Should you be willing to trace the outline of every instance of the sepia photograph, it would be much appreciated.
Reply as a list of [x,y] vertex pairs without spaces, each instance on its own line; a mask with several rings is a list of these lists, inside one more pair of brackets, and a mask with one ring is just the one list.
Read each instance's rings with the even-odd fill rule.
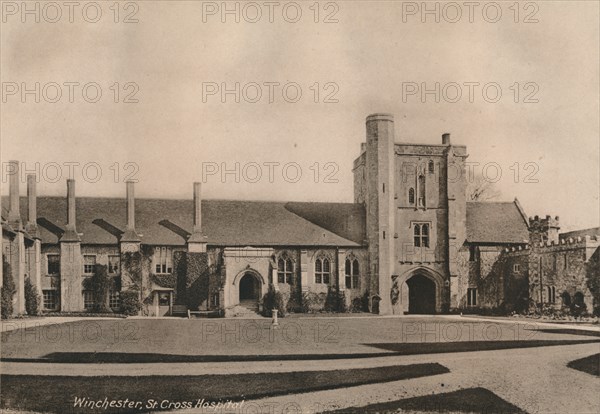
[[195,0],[0,0],[0,185],[2,229],[0,379],[0,412],[8,414],[153,413],[198,414],[413,414],[600,413],[600,2],[594,0],[399,1],[391,0],[202,1]]

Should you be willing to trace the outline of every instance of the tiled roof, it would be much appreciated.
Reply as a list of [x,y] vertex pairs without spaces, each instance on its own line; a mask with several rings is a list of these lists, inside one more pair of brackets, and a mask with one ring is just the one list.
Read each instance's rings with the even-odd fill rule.
[[[226,200],[202,200],[202,228],[209,244],[227,246],[330,246],[353,247],[365,245],[365,213],[363,205],[348,203],[278,202]],[[193,201],[169,199],[136,199],[136,229],[143,243],[159,245],[184,245],[193,225]],[[467,241],[473,243],[508,244],[525,243],[528,239],[527,223],[516,202],[467,202]],[[82,234],[82,244],[116,244],[126,225],[126,200],[122,198],[79,197],[76,202],[77,214],[77,231]],[[67,201],[65,197],[38,197],[38,220],[40,235],[44,243],[57,243],[66,224],[67,210]],[[27,208],[27,198],[22,196],[20,201],[22,218],[26,220]],[[3,206],[8,201],[3,196]]]
[[572,238],[574,239],[578,237],[593,236],[600,235],[600,227],[597,227],[593,228],[577,230],[558,234],[560,239],[565,239]]
[[[220,200],[202,200],[202,227],[208,243],[212,245],[245,246],[332,246],[354,247],[364,245],[365,209],[359,204],[298,203],[254,201]],[[183,245],[193,226],[193,200],[157,199],[136,199],[135,204],[136,229],[144,244]],[[82,244],[116,244],[126,225],[126,199],[120,198],[77,197],[76,201],[77,219],[77,231],[82,234]],[[65,228],[67,218],[67,201],[65,197],[37,197],[38,222],[43,243],[58,243],[60,232]],[[20,203],[23,220],[27,217],[27,197],[21,197]],[[3,197],[3,207],[8,200]]]
[[519,206],[517,201],[513,202],[467,202],[467,241],[471,243],[510,244],[527,243],[529,236],[527,224],[525,217]]

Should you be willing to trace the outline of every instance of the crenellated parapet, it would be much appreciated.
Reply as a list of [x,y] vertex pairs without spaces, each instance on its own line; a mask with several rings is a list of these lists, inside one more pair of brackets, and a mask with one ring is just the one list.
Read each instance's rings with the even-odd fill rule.
[[558,242],[560,225],[559,224],[559,216],[552,217],[548,214],[544,219],[536,215],[535,217],[529,217],[529,225],[530,241],[533,243],[552,241]]

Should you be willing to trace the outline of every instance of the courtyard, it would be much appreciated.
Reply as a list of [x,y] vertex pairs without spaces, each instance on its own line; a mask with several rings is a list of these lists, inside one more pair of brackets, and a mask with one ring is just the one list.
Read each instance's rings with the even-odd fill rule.
[[596,392],[600,383],[596,369],[600,347],[600,329],[595,327],[447,316],[378,317],[366,315],[351,317],[289,317],[281,319],[275,328],[267,318],[237,319],[205,319],[149,318],[52,320],[53,318],[11,320],[3,323],[2,344],[2,409],[8,412],[51,412],[55,413],[104,412],[422,412],[600,412],[600,398]]

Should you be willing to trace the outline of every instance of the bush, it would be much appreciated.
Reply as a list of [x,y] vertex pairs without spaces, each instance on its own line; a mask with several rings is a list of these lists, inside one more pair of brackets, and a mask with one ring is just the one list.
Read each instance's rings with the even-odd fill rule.
[[138,315],[142,307],[140,300],[140,291],[129,290],[120,292],[121,303],[120,308],[121,313],[129,316],[133,316]]
[[30,277],[26,278],[24,283],[25,297],[25,305],[26,311],[28,315],[40,315],[40,303],[41,302],[40,297],[37,293],[35,285],[31,283]]
[[326,312],[330,312],[345,313],[347,310],[345,299],[345,291],[340,291],[333,287],[328,286],[327,296],[326,296],[324,309]]
[[307,313],[311,313],[318,312],[322,311],[325,305],[327,295],[324,293],[318,293],[310,291],[302,293],[302,312]]
[[356,297],[352,300],[350,308],[350,312],[356,313],[363,312],[369,312],[368,305],[368,293],[366,293],[361,297]]
[[283,295],[279,291],[275,291],[273,284],[270,284],[268,291],[263,297],[263,316],[270,317],[272,316],[272,310],[277,309],[279,317],[285,317],[286,313],[286,309],[285,302]]
[[8,264],[3,255],[3,281],[0,291],[1,318],[6,319],[13,315],[13,299],[16,289],[14,281],[11,270],[10,264]]
[[290,296],[288,300],[287,301],[286,310],[287,308],[287,313],[298,313],[302,312],[302,306],[301,301],[300,301],[298,296],[294,294],[290,294]]

